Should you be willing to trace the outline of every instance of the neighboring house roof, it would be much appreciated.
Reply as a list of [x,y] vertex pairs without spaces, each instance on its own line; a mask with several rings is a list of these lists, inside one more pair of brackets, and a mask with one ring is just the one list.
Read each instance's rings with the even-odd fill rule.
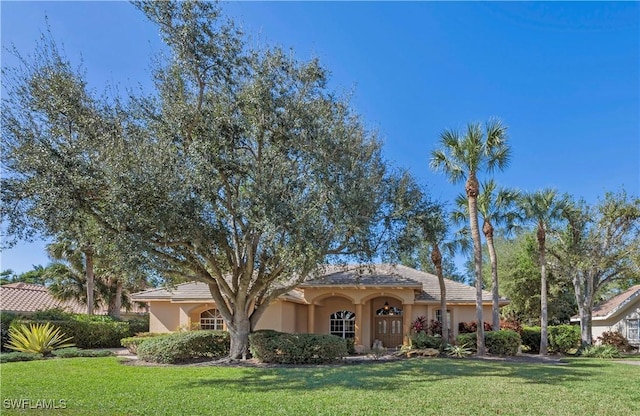
[[[440,288],[437,276],[401,265],[379,264],[378,265],[350,266],[326,266],[323,275],[308,281],[300,285],[298,289],[294,289],[279,298],[296,302],[304,302],[303,288],[324,287],[336,287],[340,288],[357,287],[382,287],[412,289],[416,290],[416,301],[440,301]],[[207,284],[200,282],[190,282],[177,285],[172,288],[162,288],[150,289],[131,295],[135,301],[169,300],[173,302],[186,301],[211,301],[212,298]],[[445,279],[445,284],[448,302],[475,302],[476,296],[476,288],[447,279]],[[492,298],[491,292],[483,291],[483,300],[490,302]],[[508,299],[500,298],[500,304],[508,304]]]
[[[616,315],[637,299],[640,299],[640,285],[635,285],[626,291],[594,307],[592,314],[592,320],[606,320]],[[579,321],[579,315],[571,317],[571,321]]]
[[26,312],[33,312],[57,308],[73,313],[86,313],[87,307],[75,301],[62,301],[54,298],[45,286],[20,282],[0,286],[0,309],[4,311],[17,313]]
[[[22,282],[0,285],[0,310],[15,313],[29,313],[58,308],[70,313],[87,313],[87,306],[73,300],[64,301],[56,299],[45,286],[36,284],[30,284]],[[104,307],[94,308],[94,314],[99,315],[107,315],[107,308]],[[138,307],[134,307],[132,313],[146,313],[145,309]],[[122,310],[123,314],[127,311]]]

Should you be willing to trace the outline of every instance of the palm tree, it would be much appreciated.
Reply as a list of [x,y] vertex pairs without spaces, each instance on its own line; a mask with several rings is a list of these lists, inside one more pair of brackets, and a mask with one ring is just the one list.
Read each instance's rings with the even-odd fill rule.
[[559,198],[556,190],[550,189],[545,189],[533,193],[529,193],[524,195],[519,199],[518,204],[522,212],[522,216],[521,221],[525,223],[532,223],[536,228],[540,268],[540,275],[541,281],[540,286],[541,308],[541,332],[540,355],[548,355],[548,323],[547,300],[547,273],[546,250],[546,237],[552,226],[563,219],[562,215],[566,204],[564,199]]
[[490,172],[497,168],[501,170],[507,166],[510,158],[510,149],[506,142],[506,128],[499,119],[492,119],[485,124],[484,131],[480,123],[470,123],[464,133],[450,130],[445,130],[440,137],[441,148],[432,152],[430,165],[433,170],[444,172],[451,183],[455,184],[465,180],[465,192],[467,199],[470,227],[474,250],[474,260],[476,283],[476,307],[478,355],[484,355],[485,349],[482,310],[482,263],[481,240],[478,222],[478,214],[477,201],[479,193],[479,182],[477,176],[478,172],[486,171]]
[[[494,180],[491,179],[481,184],[481,190],[477,200],[478,211],[483,222],[482,230],[485,238],[490,260],[492,281],[492,329],[497,332],[500,328],[499,291],[498,267],[497,257],[494,242],[494,236],[495,226],[505,225],[510,226],[518,217],[518,211],[514,206],[519,194],[517,191],[503,188],[498,188]],[[467,198],[460,194],[456,199],[456,205],[459,209],[452,212],[452,217],[455,223],[462,223],[467,221],[468,215],[468,209]]]

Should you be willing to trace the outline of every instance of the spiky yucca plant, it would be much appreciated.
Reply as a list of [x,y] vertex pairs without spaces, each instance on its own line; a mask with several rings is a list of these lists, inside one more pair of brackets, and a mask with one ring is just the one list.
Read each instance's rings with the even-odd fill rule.
[[66,335],[59,329],[48,322],[44,324],[30,324],[28,328],[25,324],[10,327],[9,332],[9,341],[5,347],[18,351],[36,353],[47,355],[56,349],[74,346],[75,344],[70,342],[72,337],[65,338]]

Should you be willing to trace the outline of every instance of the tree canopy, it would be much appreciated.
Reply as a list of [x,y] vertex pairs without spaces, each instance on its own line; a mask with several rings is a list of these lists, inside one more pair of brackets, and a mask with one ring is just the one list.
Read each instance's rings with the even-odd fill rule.
[[384,254],[422,196],[409,175],[389,168],[381,154],[381,142],[352,109],[348,101],[327,89],[328,71],[316,60],[299,62],[289,53],[277,48],[250,49],[234,23],[223,18],[218,4],[202,2],[142,2],[134,3],[157,26],[170,52],[170,58],[157,67],[153,74],[155,89],[151,95],[98,96],[89,89],[82,71],[74,68],[50,39],[45,39],[33,58],[22,58],[22,66],[9,70],[9,92],[2,104],[2,163],[7,174],[2,180],[2,218],[8,225],[5,234],[23,238],[37,233],[54,235],[92,220],[128,261],[137,261],[165,277],[205,281],[232,335],[231,357],[239,357],[247,353],[247,336],[270,302],[310,276],[324,261],[343,258],[361,260]]

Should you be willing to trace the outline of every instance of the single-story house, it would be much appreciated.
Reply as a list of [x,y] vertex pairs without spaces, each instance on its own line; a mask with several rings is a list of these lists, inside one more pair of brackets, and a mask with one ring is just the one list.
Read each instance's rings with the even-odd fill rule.
[[[256,329],[271,329],[284,332],[332,334],[347,338],[353,338],[357,348],[369,348],[375,340],[380,340],[387,347],[396,347],[407,342],[412,322],[419,316],[425,316],[428,322],[440,319],[440,290],[437,276],[400,265],[380,264],[372,266],[349,266],[328,268],[324,275],[308,281],[280,297],[270,305],[258,322]],[[132,295],[132,300],[149,303],[150,332],[171,332],[198,324],[203,329],[225,330],[225,325],[206,284],[199,282],[191,282],[177,285],[173,288],[159,288],[146,290]],[[475,308],[476,290],[471,286],[445,279],[450,327],[454,335],[458,332],[458,323],[475,321]],[[483,313],[487,322],[491,320],[491,293],[483,291]],[[508,299],[500,298],[500,306],[508,304]]]
[[[609,331],[617,331],[623,334],[628,340],[630,344],[639,347],[640,345],[640,285],[635,285],[628,290],[596,306],[592,312],[592,335],[595,340],[604,332]],[[575,316],[571,318],[571,322],[580,322],[579,316]]]
[[[88,307],[74,300],[68,300],[64,301],[57,299],[51,294],[46,286],[21,282],[15,283],[0,285],[0,311],[26,316],[32,315],[34,312],[52,309],[60,309],[69,313],[86,313]],[[136,307],[131,311],[122,310],[121,314],[123,318],[139,316],[147,313],[144,309]],[[95,315],[106,315],[108,310],[104,307],[94,308]]]

